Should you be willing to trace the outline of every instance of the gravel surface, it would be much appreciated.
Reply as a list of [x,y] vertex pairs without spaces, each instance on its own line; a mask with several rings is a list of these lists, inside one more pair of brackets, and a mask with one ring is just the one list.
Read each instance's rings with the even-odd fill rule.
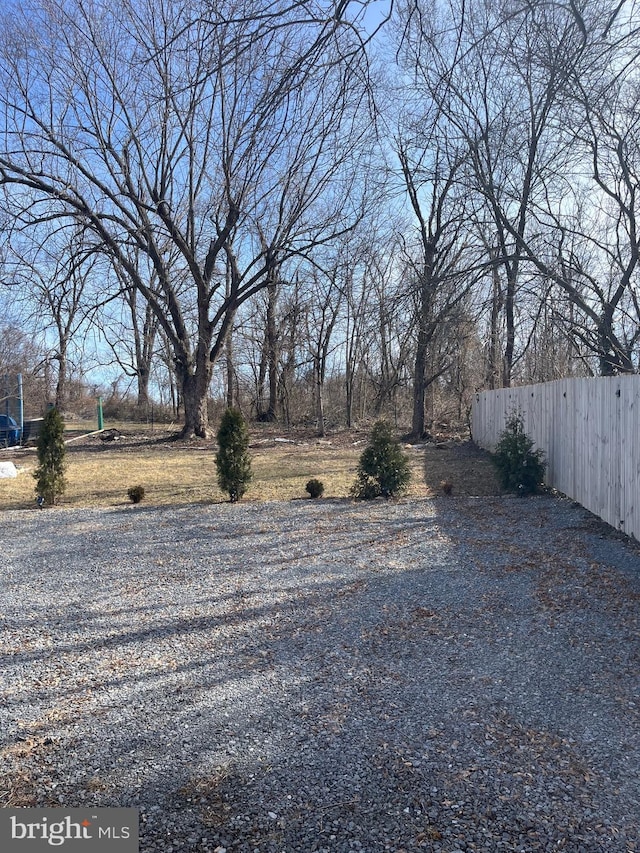
[[0,751],[0,805],[132,806],[140,809],[141,850],[250,853],[418,851],[603,851],[640,851],[640,551],[570,502],[544,495],[537,498],[445,498],[394,502],[298,501],[287,503],[6,512],[2,517]]

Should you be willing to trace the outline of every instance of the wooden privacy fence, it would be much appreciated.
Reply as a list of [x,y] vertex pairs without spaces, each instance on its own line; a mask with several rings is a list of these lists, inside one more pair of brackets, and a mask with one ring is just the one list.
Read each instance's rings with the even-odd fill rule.
[[472,416],[472,437],[478,445],[488,450],[493,450],[509,416],[514,412],[521,414],[527,434],[546,455],[547,469],[545,479],[547,484],[575,500],[614,527],[640,540],[640,375],[560,380],[541,384],[481,392],[474,396]]

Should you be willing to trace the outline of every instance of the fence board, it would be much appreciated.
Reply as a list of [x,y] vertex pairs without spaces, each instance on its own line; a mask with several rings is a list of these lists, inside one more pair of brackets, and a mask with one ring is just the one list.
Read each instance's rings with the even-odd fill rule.
[[558,380],[554,382],[477,393],[474,399],[472,417],[473,440],[484,449],[493,450],[510,415],[515,412],[521,416],[525,430],[536,446],[545,452],[547,464],[546,484],[577,501],[611,525],[636,538],[640,538],[640,375]]

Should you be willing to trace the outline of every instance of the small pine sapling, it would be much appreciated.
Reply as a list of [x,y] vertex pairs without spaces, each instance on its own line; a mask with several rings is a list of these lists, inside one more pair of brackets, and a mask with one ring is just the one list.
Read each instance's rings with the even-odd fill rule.
[[403,451],[399,442],[394,436],[390,425],[384,421],[379,421],[374,424],[370,438],[370,442],[361,455],[357,471],[357,479],[351,492],[354,497],[362,499],[373,499],[379,496],[392,497],[404,490],[410,482],[411,475],[408,457]]
[[227,492],[232,503],[242,498],[252,477],[250,456],[248,452],[249,438],[248,428],[241,412],[236,409],[228,408],[223,415],[217,435],[218,451],[215,457],[219,486],[222,491]]
[[533,450],[534,442],[525,432],[523,422],[519,414],[513,413],[508,419],[504,430],[501,434],[493,455],[492,460],[497,471],[499,479],[503,488],[523,495],[536,493],[542,487],[546,467],[543,450]]
[[39,464],[33,475],[36,480],[35,490],[38,497],[38,505],[54,505],[58,496],[64,493],[66,485],[64,474],[66,465],[65,461],[66,447],[64,441],[64,423],[60,414],[55,408],[51,408],[46,414],[43,420],[37,442],[37,453]]

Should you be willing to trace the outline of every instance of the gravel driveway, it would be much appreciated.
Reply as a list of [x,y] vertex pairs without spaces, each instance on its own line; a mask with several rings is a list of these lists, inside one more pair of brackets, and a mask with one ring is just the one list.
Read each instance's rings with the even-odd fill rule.
[[569,502],[545,495],[537,498],[445,498],[396,502],[300,501],[285,503],[7,512],[2,516],[0,752],[0,805],[133,806],[141,810],[141,850],[262,853],[416,851],[639,851],[640,830],[640,552]]

